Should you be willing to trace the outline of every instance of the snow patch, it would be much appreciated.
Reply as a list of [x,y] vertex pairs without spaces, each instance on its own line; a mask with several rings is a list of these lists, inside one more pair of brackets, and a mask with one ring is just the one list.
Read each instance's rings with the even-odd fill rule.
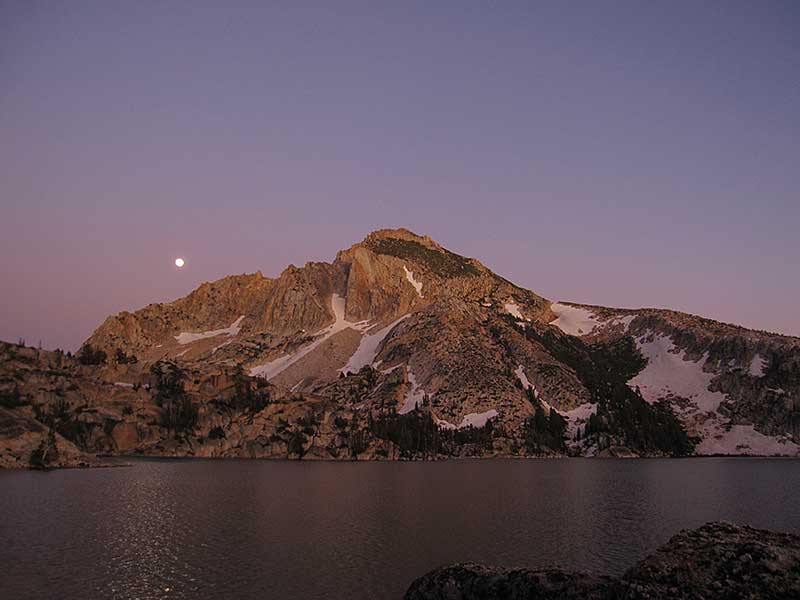
[[357,373],[364,366],[373,364],[378,353],[381,344],[395,326],[409,315],[404,315],[387,326],[371,334],[364,334],[361,339],[358,347],[345,366],[338,371],[345,372]]
[[434,417],[434,420],[437,426],[441,429],[452,430],[456,430],[457,426],[445,420]]
[[405,265],[402,266],[404,270],[406,278],[411,284],[415,289],[419,297],[423,299],[422,288],[422,283],[414,279],[413,272],[409,271]]
[[[638,349],[648,362],[644,370],[627,382],[630,387],[639,387],[645,401],[652,403],[666,397],[673,396],[688,399],[691,405],[683,406],[677,403],[672,403],[672,408],[686,428],[689,434],[699,436],[703,441],[696,450],[697,453],[717,453],[717,450],[704,450],[703,445],[722,436],[724,431],[718,409],[721,403],[727,399],[722,392],[713,392],[708,389],[716,374],[703,370],[708,358],[706,353],[697,361],[687,360],[684,351],[678,350],[669,336],[650,334],[635,339]],[[720,442],[724,447],[735,447],[736,444],[730,440]]]
[[[494,409],[489,410],[481,413],[471,413],[464,416],[460,424],[456,426],[442,419],[434,418],[437,425],[442,428],[447,429],[461,429],[471,427],[479,428],[484,426],[489,420],[497,416],[498,412]],[[397,414],[406,414],[416,409],[418,405],[421,406],[425,393],[424,389],[419,384],[410,368],[407,367],[407,375],[411,388],[407,394],[403,404]]]
[[250,375],[271,379],[311,352],[335,334],[349,328],[361,331],[369,327],[367,320],[355,323],[349,322],[345,319],[345,299],[334,293],[331,299],[331,305],[335,320],[333,324],[319,332],[319,337],[294,353],[285,355],[263,365],[257,366],[250,369]]
[[704,439],[697,448],[697,453],[702,455],[715,454],[741,455],[745,454],[765,456],[774,455],[797,455],[800,450],[800,446],[784,438],[776,438],[765,435],[755,430],[753,425],[736,425],[731,427],[729,431],[720,430]]
[[535,387],[531,384],[526,375],[524,369],[523,365],[519,365],[514,372],[522,384],[524,389],[531,388],[535,391]]
[[527,320],[523,316],[518,305],[515,302],[511,301],[505,304],[504,307],[506,311],[517,319],[521,321]]
[[557,326],[564,332],[570,335],[579,336],[589,335],[599,328],[603,328],[617,325],[621,325],[626,332],[637,315],[634,314],[614,317],[606,321],[600,321],[592,311],[585,309],[558,303],[551,304],[551,310],[558,316],[551,324]]
[[406,396],[403,405],[398,412],[400,414],[406,414],[416,409],[417,405],[421,405],[426,392],[418,383],[410,367],[407,367],[407,377],[411,387]]
[[589,403],[585,403],[570,411],[564,412],[558,411],[567,421],[566,439],[568,443],[574,440],[577,429],[583,425],[585,430],[585,425],[588,421],[590,416],[597,413],[597,404]]
[[460,429],[470,427],[481,428],[491,419],[497,416],[498,412],[494,409],[489,410],[481,413],[471,413],[464,416],[458,427]]
[[762,377],[768,365],[768,361],[764,357],[757,353],[752,360],[749,366],[748,372],[750,376],[757,377]]
[[234,336],[238,334],[240,330],[242,320],[246,317],[242,315],[230,326],[226,328],[198,333],[192,333],[184,332],[174,337],[180,345],[188,344],[202,339],[224,335]]
[[461,423],[457,426],[445,420],[434,417],[435,422],[439,428],[449,430],[464,429],[469,427],[480,428],[485,426],[488,421],[498,416],[499,413],[494,409],[489,410],[481,413],[472,413],[465,415],[462,419]]
[[606,326],[621,324],[625,332],[627,332],[630,325],[636,317],[634,313],[633,315],[619,316],[612,319],[607,322]]
[[600,323],[592,312],[586,309],[580,308],[558,303],[553,303],[550,308],[558,317],[551,324],[557,326],[565,333],[575,336],[589,335]]
[[514,372],[522,384],[524,389],[531,388],[533,391],[535,398],[541,402],[548,415],[552,409],[552,408],[547,402],[542,399],[536,387],[527,378],[523,365],[519,365]]
[[[697,455],[721,454],[732,455],[799,455],[800,447],[785,436],[769,436],[756,431],[753,425],[727,425],[717,410],[726,397],[723,393],[709,391],[709,386],[716,375],[703,370],[709,357],[706,353],[697,361],[686,360],[685,352],[677,349],[669,336],[656,335],[651,337],[643,336],[635,340],[639,349],[648,362],[644,370],[627,383],[632,387],[639,386],[645,401],[652,402],[671,395],[689,399],[694,405],[684,409],[673,403],[673,408],[686,426],[690,435],[699,435],[701,441],[696,448]],[[749,373],[758,378],[766,367],[766,362],[760,355],[756,355],[749,366]]]
[[707,354],[696,362],[685,359],[685,352],[677,350],[671,338],[663,335],[657,335],[650,338],[643,336],[636,339],[638,349],[648,361],[646,368],[629,381],[628,385],[633,388],[638,386],[646,402],[653,403],[665,397],[672,395],[687,399],[694,402],[701,413],[714,412],[726,398],[723,393],[709,391],[708,387],[715,377],[714,373],[705,372],[703,368],[707,359]]

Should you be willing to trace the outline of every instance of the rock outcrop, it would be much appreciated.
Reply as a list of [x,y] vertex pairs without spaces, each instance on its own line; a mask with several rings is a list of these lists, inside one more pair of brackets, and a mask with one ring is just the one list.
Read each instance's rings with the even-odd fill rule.
[[640,562],[618,579],[556,569],[536,570],[495,568],[474,564],[463,564],[437,569],[413,582],[404,596],[405,600],[525,600],[566,598],[589,600],[628,599],[632,600],[681,599],[691,600],[738,599],[792,599],[800,597],[800,537],[725,523],[708,523],[699,529],[682,531],[654,553]]

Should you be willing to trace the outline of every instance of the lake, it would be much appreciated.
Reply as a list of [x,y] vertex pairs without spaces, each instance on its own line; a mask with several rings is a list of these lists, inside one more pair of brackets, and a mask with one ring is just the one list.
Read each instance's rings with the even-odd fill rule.
[[579,459],[527,460],[480,460],[382,463],[219,460],[135,460],[130,468],[0,473],[0,589],[6,598],[187,598],[214,597],[259,598],[400,598],[413,579],[442,564],[465,561],[529,567],[560,566],[617,575],[682,529],[721,519],[800,534],[800,461],[787,459],[695,459],[605,460]]

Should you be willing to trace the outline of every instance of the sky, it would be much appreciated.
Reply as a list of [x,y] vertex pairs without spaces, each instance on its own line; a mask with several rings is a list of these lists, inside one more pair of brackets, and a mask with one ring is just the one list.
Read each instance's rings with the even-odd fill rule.
[[[0,339],[75,350],[108,315],[184,296],[203,281],[256,270],[275,277],[288,265],[326,259],[381,227],[406,227],[458,253],[476,257],[499,274],[548,298],[621,307],[668,307],[760,329],[800,335],[800,3],[790,1],[437,2],[214,2],[0,1]],[[182,271],[172,265],[177,255],[188,260]]]

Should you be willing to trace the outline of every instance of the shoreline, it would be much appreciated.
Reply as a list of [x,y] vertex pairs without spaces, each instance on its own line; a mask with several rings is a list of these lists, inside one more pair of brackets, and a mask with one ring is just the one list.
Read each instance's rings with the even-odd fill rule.
[[[37,471],[45,472],[63,470],[83,470],[126,467],[134,467],[136,462],[151,461],[155,462],[170,461],[180,462],[199,461],[207,462],[218,461],[238,461],[331,464],[350,463],[376,464],[381,463],[438,463],[484,461],[559,461],[563,460],[615,462],[675,460],[676,461],[721,459],[732,460],[800,460],[800,456],[718,455],[686,456],[602,457],[536,456],[449,457],[430,459],[373,459],[298,458],[278,457],[248,457],[226,456],[213,457],[201,456],[172,456],[137,454],[127,454],[123,455],[103,455],[96,458],[102,462],[60,466],[42,467],[21,466],[0,468],[0,472]],[[133,461],[116,463],[113,461]]]

